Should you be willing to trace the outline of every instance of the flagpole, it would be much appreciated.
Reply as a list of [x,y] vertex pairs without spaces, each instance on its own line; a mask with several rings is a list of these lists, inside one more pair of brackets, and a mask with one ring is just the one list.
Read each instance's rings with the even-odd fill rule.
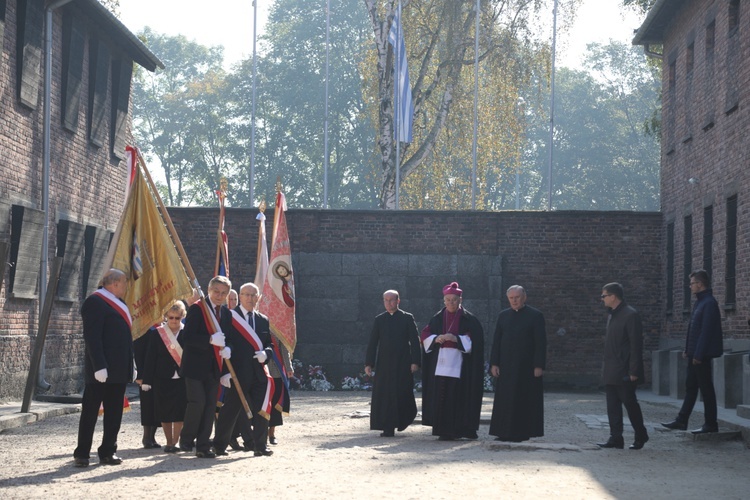
[[477,146],[478,124],[478,102],[479,74],[478,70],[479,64],[479,40],[480,18],[480,0],[476,0],[475,42],[474,75],[475,80],[474,91],[474,103],[473,116],[474,120],[473,127],[472,160],[472,210],[476,210],[477,167]]
[[254,182],[255,158],[256,112],[256,87],[257,65],[257,54],[256,50],[257,30],[257,0],[253,0],[253,57],[252,80],[252,94],[251,117],[251,149],[250,168],[249,191],[249,200],[251,207],[254,202]]
[[[183,269],[198,291],[200,296],[200,303],[205,316],[211,318],[215,318],[214,312],[209,309],[205,297],[193,270],[183,246],[170,217],[162,201],[160,196],[155,196],[156,201],[163,220],[171,236],[173,243],[179,254],[183,265]],[[252,413],[239,381],[236,375],[230,359],[225,359],[226,364],[232,378],[235,382],[235,386],[244,409],[249,419],[252,418]],[[152,192],[158,194],[158,190],[154,184],[144,160],[139,149],[136,149],[138,155],[139,169],[141,166],[145,177]],[[219,330],[214,319],[211,323],[215,330],[213,333]]]
[[552,211],[552,166],[553,162],[554,128],[555,82],[555,68],[556,46],[556,36],[557,14],[558,1],[554,0],[553,15],[552,49],[551,60],[551,82],[550,105],[549,149],[548,180],[548,211]]
[[401,83],[400,66],[401,56],[400,52],[401,46],[400,40],[402,35],[401,4],[400,0],[397,5],[399,22],[397,27],[396,46],[396,56],[394,64],[395,83],[396,87],[395,98],[395,108],[394,125],[396,141],[395,179],[395,210],[399,210],[400,192],[400,131],[402,114],[401,111]]
[[329,108],[329,53],[330,19],[330,0],[327,0],[326,5],[326,55],[325,78],[325,95],[324,118],[324,183],[323,208],[328,209],[328,171],[329,167],[328,148]]

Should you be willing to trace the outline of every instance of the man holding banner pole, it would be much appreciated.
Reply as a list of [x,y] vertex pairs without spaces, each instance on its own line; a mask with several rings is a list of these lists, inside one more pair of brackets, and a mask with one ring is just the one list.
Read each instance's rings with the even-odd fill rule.
[[231,282],[225,276],[216,276],[209,283],[207,297],[190,306],[186,318],[183,333],[185,342],[180,375],[185,378],[188,402],[178,447],[183,451],[192,451],[195,445],[197,458],[215,458],[215,453],[211,449],[210,438],[213,427],[216,399],[223,360],[231,358],[231,349],[225,346],[225,336],[223,332],[231,327],[231,316],[228,309],[222,307],[231,288]]
[[[233,349],[235,377],[230,375],[226,368],[220,382],[228,389],[225,395],[224,403],[219,413],[214,440],[214,447],[217,455],[226,455],[226,448],[229,444],[235,424],[242,426],[242,435],[247,440],[250,434],[248,423],[252,423],[252,438],[255,456],[270,456],[273,452],[267,447],[268,423],[271,413],[274,384],[267,367],[272,355],[270,326],[267,317],[254,310],[261,295],[258,288],[254,283],[245,283],[240,289],[239,297],[240,305],[232,311],[232,326],[226,330],[227,342]],[[253,415],[248,421],[241,415],[242,407],[239,393],[243,390],[250,403]]]

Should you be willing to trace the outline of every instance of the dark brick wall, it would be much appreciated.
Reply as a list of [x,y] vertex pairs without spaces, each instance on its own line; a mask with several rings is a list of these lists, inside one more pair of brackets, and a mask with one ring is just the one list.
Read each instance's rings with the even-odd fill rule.
[[[512,212],[490,213],[466,212],[410,212],[291,210],[287,214],[297,282],[299,358],[306,364],[323,364],[336,384],[340,375],[355,375],[360,368],[345,361],[347,354],[342,352],[341,362],[349,372],[318,359],[303,359],[301,353],[324,352],[319,343],[306,335],[305,302],[322,298],[338,299],[335,290],[328,291],[323,285],[310,288],[303,285],[314,274],[319,284],[318,267],[308,268],[302,265],[310,255],[338,253],[346,254],[441,255],[502,256],[501,276],[504,290],[511,284],[521,284],[528,290],[528,303],[545,312],[549,342],[548,359],[548,381],[589,386],[598,383],[606,315],[599,298],[602,284],[619,280],[625,287],[627,300],[643,314],[647,352],[659,346],[662,301],[659,292],[663,288],[660,270],[661,216],[657,213],[603,212]],[[170,213],[197,276],[204,288],[214,271],[218,209],[172,208]],[[257,242],[256,210],[230,209],[225,214],[233,283],[249,282],[254,277]],[[484,325],[488,338],[486,358],[489,352],[495,322],[493,313]],[[370,296],[377,312],[384,282]],[[469,300],[474,289],[472,282],[461,283]],[[356,355],[363,352],[364,346],[361,342],[348,347]],[[440,302],[440,287],[434,286],[437,306]],[[401,290],[405,305],[409,299],[409,290]],[[273,213],[267,211],[269,235]],[[499,306],[508,307],[503,293]],[[419,316],[420,328],[428,318]],[[331,320],[333,329],[337,323],[335,315]]]
[[[750,339],[750,286],[750,169],[750,145],[746,133],[750,128],[748,105],[750,86],[750,2],[740,2],[739,28],[735,31],[729,31],[729,2],[690,1],[676,9],[676,14],[664,33],[664,53],[668,55],[663,62],[663,93],[664,99],[661,196],[664,225],[674,221],[675,235],[673,313],[662,315],[664,338],[684,339],[689,311],[683,310],[685,237],[684,221],[686,216],[692,215],[692,258],[689,268],[696,269],[704,266],[704,207],[713,206],[712,283],[714,293],[723,309],[723,327],[726,338]],[[727,221],[726,199],[737,194],[738,208],[736,271],[736,301],[733,308],[726,308],[726,277]],[[715,41],[712,58],[706,55],[706,25],[715,20]],[[692,72],[688,72],[688,47],[691,41],[694,45],[694,64]],[[676,73],[673,87],[669,80],[669,61],[674,60]],[[661,248],[662,262],[666,264],[666,243]]]

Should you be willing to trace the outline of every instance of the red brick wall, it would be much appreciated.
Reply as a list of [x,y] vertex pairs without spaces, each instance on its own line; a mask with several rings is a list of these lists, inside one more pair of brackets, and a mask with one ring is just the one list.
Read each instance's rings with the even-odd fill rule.
[[[661,197],[665,224],[674,221],[675,233],[673,314],[664,316],[664,334],[678,340],[684,337],[689,313],[683,311],[684,232],[684,217],[692,215],[692,259],[690,267],[694,269],[703,267],[704,208],[713,204],[713,291],[721,306],[725,306],[726,288],[726,198],[736,194],[738,201],[738,214],[736,272],[736,302],[734,308],[722,311],[725,337],[748,339],[750,314],[750,233],[748,223],[750,219],[750,143],[747,139],[750,123],[748,103],[750,84],[750,2],[740,2],[740,24],[737,32],[730,36],[728,22],[729,2],[690,1],[680,8],[665,33],[663,72],[663,88],[664,102],[674,99],[674,109],[664,111]],[[713,67],[706,56],[706,25],[711,19],[716,21]],[[739,90],[739,107],[732,111],[728,109],[727,92],[733,85]],[[687,48],[690,40],[694,40],[694,68],[691,77],[687,70]],[[674,89],[669,88],[669,56],[675,56],[676,79]],[[714,125],[704,130],[706,114],[714,114]],[[662,262],[666,263],[666,249],[661,247]],[[675,139],[671,146],[667,139],[671,135]],[[733,52],[730,48],[733,44],[738,48]]]
[[[61,218],[112,230],[116,227],[124,201],[123,195],[126,171],[124,163],[111,159],[109,143],[101,148],[93,147],[87,140],[88,94],[88,45],[85,50],[79,123],[75,134],[62,129],[60,115],[62,24],[61,9],[54,14],[51,104],[51,154],[49,239],[50,259],[56,254],[56,223]],[[42,151],[43,131],[43,88],[39,92],[39,105],[33,111],[18,104],[17,91],[16,43],[17,29],[16,2],[8,2],[0,58],[0,145],[2,152],[0,167],[0,200],[42,210],[43,157]],[[4,281],[0,297],[0,399],[11,397],[18,399],[22,396],[28,370],[32,346],[29,339],[38,333],[39,301],[7,297],[7,273],[3,272]],[[56,392],[73,392],[83,386],[80,374],[83,352],[79,310],[80,302],[55,302],[46,341],[46,358],[47,378]],[[0,239],[7,239],[8,234],[0,234]],[[1,217],[10,217],[4,209]]]

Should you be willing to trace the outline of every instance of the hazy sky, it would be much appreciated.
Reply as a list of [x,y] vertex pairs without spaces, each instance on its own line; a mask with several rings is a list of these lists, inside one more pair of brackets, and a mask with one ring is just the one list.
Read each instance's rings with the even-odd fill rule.
[[[125,0],[120,2],[121,20],[131,31],[137,32],[147,25],[159,33],[173,35],[182,34],[203,45],[224,45],[225,58],[228,65],[252,54],[253,26],[253,0],[213,0],[208,8],[205,0]],[[558,34],[557,66],[580,67],[581,56],[588,42],[606,43],[610,38],[629,43],[633,37],[633,30],[639,27],[643,19],[631,14],[624,20],[619,11],[620,0],[584,0],[573,29],[566,34]],[[258,0],[258,32],[262,31],[272,0]],[[558,17],[558,26],[566,21]],[[549,16],[551,21],[552,11],[550,6]]]

